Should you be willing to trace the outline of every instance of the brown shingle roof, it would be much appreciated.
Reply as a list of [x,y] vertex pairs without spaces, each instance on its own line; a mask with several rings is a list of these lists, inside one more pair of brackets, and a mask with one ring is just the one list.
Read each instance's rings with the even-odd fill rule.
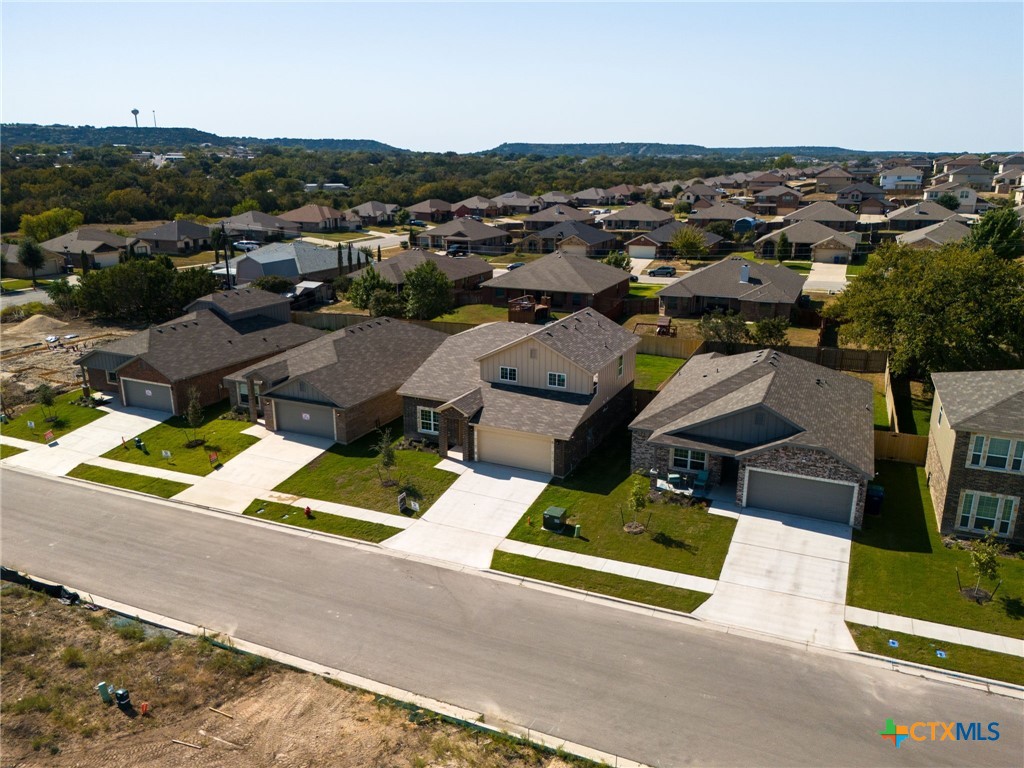
[[789,222],[806,220],[817,221],[856,222],[859,216],[848,210],[840,207],[831,202],[819,201],[805,207],[800,208],[795,211],[784,216],[783,220]]
[[396,285],[404,284],[408,272],[428,261],[434,262],[450,281],[476,277],[482,280],[488,279],[493,275],[493,270],[489,263],[477,257],[453,258],[417,248],[402,251],[394,256],[350,274],[351,279],[358,279],[369,269],[373,269],[387,281]]
[[582,256],[556,251],[515,270],[507,272],[483,283],[485,287],[592,294],[596,294],[620,283],[628,283],[628,274],[622,270]]
[[[800,295],[806,278],[785,266],[761,264],[739,257],[731,257],[688,273],[658,292],[658,297],[683,297],[702,296],[728,298],[765,303],[794,304]],[[743,266],[748,268],[748,282],[740,282]]]

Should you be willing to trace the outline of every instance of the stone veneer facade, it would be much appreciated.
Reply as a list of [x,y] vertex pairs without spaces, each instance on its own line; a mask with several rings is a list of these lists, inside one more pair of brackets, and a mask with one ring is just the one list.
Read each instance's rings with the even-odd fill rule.
[[[696,472],[674,469],[670,469],[672,447],[649,442],[651,430],[631,430],[631,471],[646,474],[652,469],[656,469],[659,477],[664,478],[670,471],[682,474],[696,474]],[[707,468],[709,472],[709,484],[713,486],[720,483],[722,470],[722,457],[708,453]]]

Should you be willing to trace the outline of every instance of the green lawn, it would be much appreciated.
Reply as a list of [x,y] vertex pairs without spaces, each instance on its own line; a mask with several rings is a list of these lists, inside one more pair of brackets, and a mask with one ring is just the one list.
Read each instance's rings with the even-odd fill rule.
[[627,298],[639,299],[650,298],[655,298],[657,293],[665,287],[665,285],[659,284],[631,283],[629,293]]
[[[71,392],[57,396],[53,408],[44,413],[42,406],[35,405],[25,410],[8,423],[0,425],[0,433],[7,436],[26,440],[42,442],[47,431],[51,429],[57,439],[76,429],[104,416],[106,412],[93,407],[74,405],[72,402],[81,398],[81,391],[76,389]],[[47,415],[55,417],[55,421],[45,422]],[[29,420],[35,423],[34,430],[28,426]]]
[[890,429],[887,404],[884,395],[876,390],[873,393],[873,402],[874,424],[875,429],[888,431]]
[[8,445],[0,444],[0,460],[14,456],[25,451],[24,449]]
[[[811,262],[807,261],[796,260],[794,261],[786,261],[782,262],[786,267],[799,273],[804,275],[809,274],[811,267]],[[779,262],[775,259],[764,259],[756,256],[753,251],[746,251],[742,252],[735,252],[728,255],[731,257],[740,256],[756,263],[773,265]]]
[[[8,291],[13,291],[27,289],[31,288],[33,284],[31,279],[21,279],[11,278],[0,281],[0,287]],[[51,280],[41,279],[37,279],[37,284],[40,289],[44,288],[50,284]]]
[[846,275],[848,277],[858,276],[865,268],[867,260],[867,255],[856,255],[847,266]]
[[330,233],[308,232],[302,234],[305,236],[336,242],[343,242],[368,241],[379,239],[378,235],[364,231],[357,232],[348,232]]
[[[709,514],[703,506],[692,507],[668,503],[650,504],[639,518],[649,529],[642,535],[630,535],[623,531],[623,516],[629,521],[626,505],[629,490],[635,478],[648,482],[646,477],[631,475],[629,471],[630,433],[623,428],[612,435],[567,479],[552,481],[509,534],[510,539],[715,579],[719,575],[735,526],[735,520]],[[581,526],[581,538],[577,539],[545,530],[542,526],[542,516],[545,509],[552,506],[566,508],[568,516]]]
[[636,359],[635,389],[655,390],[681,367],[685,361],[679,358],[667,357],[645,354],[637,354]]
[[[108,452],[102,457],[137,464],[170,469],[175,471],[204,476],[213,471],[215,464],[209,458],[210,453],[218,453],[218,463],[223,464],[257,442],[257,438],[240,433],[253,425],[247,421],[220,419],[220,415],[228,411],[230,405],[226,402],[205,408],[206,417],[203,425],[198,430],[199,437],[206,440],[205,444],[194,448],[184,447],[191,437],[191,431],[182,417],[174,416],[141,434],[146,451],[135,448],[132,435],[125,435],[126,447],[118,446]],[[172,455],[170,459],[162,458],[161,450],[169,450]]]
[[[877,628],[848,623],[849,628],[859,649],[865,652],[953,671],[1004,681],[1018,685],[1024,685],[1024,664],[1020,658],[1015,656]],[[889,639],[898,641],[898,647],[894,648],[889,645]],[[935,651],[944,651],[946,658],[939,657]]]
[[[178,269],[200,265],[211,264],[215,263],[214,250],[210,249],[187,255],[171,255],[170,257],[173,265]],[[219,259],[223,262],[223,258]]]
[[399,533],[403,529],[321,512],[313,512],[313,519],[307,519],[301,508],[277,502],[257,500],[253,501],[243,513],[244,515],[351,538],[378,543]]
[[190,487],[188,484],[95,466],[84,464],[80,464],[69,472],[67,476],[127,489],[134,490],[166,498],[170,498]]
[[[274,489],[278,492],[319,499],[398,515],[397,497],[400,492],[406,492],[409,499],[418,501],[422,515],[454,481],[458,475],[434,468],[441,458],[435,453],[426,451],[396,450],[397,466],[390,471],[397,485],[382,486],[376,467],[377,455],[372,446],[379,438],[374,432],[349,445],[334,445]],[[385,426],[396,440],[402,438],[402,423],[400,419]]]
[[710,596],[705,593],[671,587],[621,576],[563,564],[544,561],[505,552],[495,552],[491,565],[492,569],[631,601],[688,613],[692,612]]
[[473,304],[460,307],[438,318],[438,321],[480,324],[498,321],[508,321],[508,309],[504,307],[497,307],[486,304]]
[[[879,461],[877,481],[886,489],[881,517],[866,516],[863,531],[854,531],[850,565],[847,603],[857,607],[1015,637],[1024,634],[1024,559],[1012,557],[1000,558],[1002,584],[991,603],[980,605],[962,597],[957,590],[957,568],[964,586],[975,584],[969,552],[945,548],[938,533],[924,469],[903,463]],[[991,591],[995,584],[982,584]]]
[[910,434],[925,435],[929,433],[932,402],[932,395],[925,393],[922,382],[894,378],[891,382],[897,421],[901,432]]

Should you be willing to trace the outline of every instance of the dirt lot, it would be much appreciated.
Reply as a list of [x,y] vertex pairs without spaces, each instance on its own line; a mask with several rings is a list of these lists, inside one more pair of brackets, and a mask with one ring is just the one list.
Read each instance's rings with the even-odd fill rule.
[[[5,584],[0,601],[2,628],[0,766],[76,766],[84,768],[115,766],[226,766],[243,768],[269,766],[326,766],[360,768],[371,766],[460,766],[562,768],[583,763],[563,760],[507,740],[449,724],[375,699],[372,694],[356,691],[253,657],[227,651],[196,638],[178,636],[101,610],[69,606],[21,587]],[[100,680],[128,689],[135,710],[147,701],[151,709],[145,717],[103,704],[95,688]]]

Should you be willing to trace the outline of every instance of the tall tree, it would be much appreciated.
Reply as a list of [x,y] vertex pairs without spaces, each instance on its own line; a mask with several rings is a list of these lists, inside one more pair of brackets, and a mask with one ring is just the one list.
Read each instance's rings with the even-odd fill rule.
[[960,204],[958,197],[950,192],[945,192],[936,199],[936,203],[951,211],[959,210]]
[[785,232],[779,234],[779,237],[776,246],[776,257],[778,262],[780,263],[791,258],[793,251],[793,246]]
[[81,226],[84,221],[84,213],[70,208],[54,208],[36,215],[24,214],[20,218],[19,228],[22,234],[39,242],[43,242],[67,233]]
[[702,258],[708,254],[709,250],[703,232],[696,227],[685,225],[677,230],[672,237],[671,246],[681,258]]
[[919,250],[896,244],[886,244],[870,255],[862,272],[832,304],[827,306],[824,314],[839,321],[841,338],[890,353],[890,369],[897,375],[923,374],[937,371],[1018,368],[1024,355],[1024,275],[1024,265],[997,257],[989,249],[975,250],[965,243],[950,243],[936,249]]
[[972,228],[967,241],[974,249],[989,248],[999,257],[1005,259],[1014,259],[1024,253],[1024,225],[1014,208],[1005,207],[989,210]]
[[734,313],[724,313],[718,311],[713,313],[704,315],[699,321],[698,330],[704,340],[724,343],[727,354],[733,354],[739,344],[744,343],[749,339],[746,324],[742,317]]
[[413,319],[431,320],[450,311],[454,305],[453,296],[453,284],[433,261],[426,261],[407,273],[405,277],[404,295],[406,306],[406,316]]
[[370,296],[368,307],[371,317],[387,317],[400,318],[404,316],[405,310],[405,304],[399,295],[395,292],[392,287],[375,290]]
[[31,271],[31,277],[33,286],[37,285],[36,275],[37,271],[45,266],[45,257],[41,248],[34,238],[30,237],[26,237],[19,243],[18,254],[17,258],[20,264]]
[[371,297],[377,290],[388,290],[393,293],[395,288],[370,266],[357,278],[352,281],[348,291],[348,300],[358,309],[369,309]]
[[789,322],[785,317],[764,318],[754,323],[748,334],[751,342],[763,347],[780,349],[789,346],[788,336]]
[[81,268],[83,277],[89,273],[91,267],[90,260],[89,256],[83,248],[80,253]]

